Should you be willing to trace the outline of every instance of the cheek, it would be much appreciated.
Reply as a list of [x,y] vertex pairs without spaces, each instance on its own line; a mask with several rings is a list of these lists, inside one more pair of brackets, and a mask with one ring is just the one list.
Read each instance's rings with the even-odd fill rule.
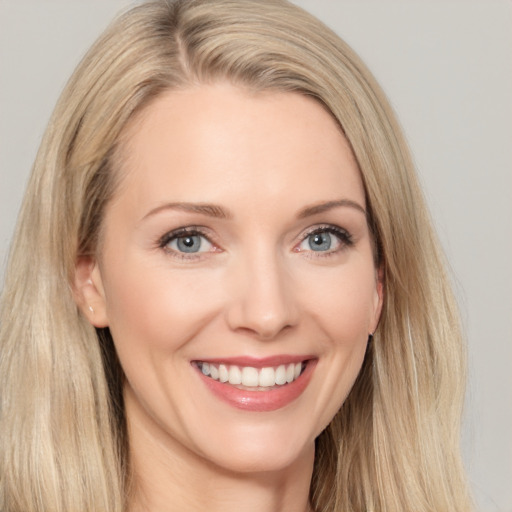
[[[167,411],[165,423],[174,424],[181,421],[169,404],[174,386],[168,382],[186,382],[190,368],[188,362],[191,342],[211,320],[219,310],[218,286],[213,282],[215,273],[199,276],[194,272],[170,270],[167,266],[130,265],[119,265],[110,273],[106,288],[109,325],[119,359],[131,391],[147,414],[158,422],[162,411]],[[137,268],[137,272],[125,272],[129,268]]]
[[360,371],[365,355],[368,336],[373,318],[376,287],[373,266],[366,264],[340,267],[327,275],[318,275],[307,284],[316,293],[310,293],[309,308],[312,328],[309,332],[310,337],[319,336],[318,348],[320,355],[314,389],[312,387],[314,405],[311,411],[312,417],[316,417],[315,431],[317,435],[329,424],[348,396]]
[[[128,262],[116,266],[115,271],[111,272],[105,288],[109,326],[119,351],[124,345],[136,351],[146,351],[152,349],[174,351],[191,338],[217,312],[219,300],[218,287],[214,286],[215,272],[193,272],[186,270],[171,270],[165,265],[147,266],[140,262]],[[138,272],[133,272],[134,267]]]
[[366,340],[374,321],[376,301],[376,284],[373,266],[365,265],[354,265],[345,267],[341,267],[334,272],[322,276],[318,276],[309,282],[309,289],[315,292],[310,294],[309,307],[320,323],[330,334],[331,340],[350,345],[362,339]]

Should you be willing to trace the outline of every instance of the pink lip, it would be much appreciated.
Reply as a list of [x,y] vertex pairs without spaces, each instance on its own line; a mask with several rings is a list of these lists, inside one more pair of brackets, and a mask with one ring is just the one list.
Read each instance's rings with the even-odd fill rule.
[[222,364],[244,366],[248,366],[256,368],[260,368],[274,366],[278,366],[282,364],[287,364],[296,363],[313,359],[316,357],[312,355],[276,355],[263,358],[259,358],[248,356],[243,356],[223,358],[215,358],[201,359],[201,361],[216,364]]
[[[282,358],[276,363],[268,361],[275,361],[277,358],[267,358],[263,360],[259,359],[247,358],[221,359],[223,360],[208,359],[207,362],[218,363],[237,364],[241,366],[251,366],[256,367],[271,366],[308,360],[306,366],[302,374],[295,380],[291,383],[280,386],[268,391],[251,391],[237,388],[227,383],[223,383],[206,376],[196,367],[196,371],[202,380],[212,393],[225,402],[239,409],[256,412],[264,412],[277,410],[287,405],[299,397],[306,388],[310,381],[318,359],[311,359],[303,358],[293,359],[288,356],[284,362]],[[263,364],[255,364],[255,361]]]

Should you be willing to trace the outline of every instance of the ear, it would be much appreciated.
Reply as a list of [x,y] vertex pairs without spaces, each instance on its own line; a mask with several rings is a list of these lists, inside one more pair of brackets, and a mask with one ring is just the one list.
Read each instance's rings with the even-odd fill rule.
[[84,315],[94,327],[102,328],[108,326],[108,318],[106,312],[106,305],[105,296],[100,269],[97,262],[91,257],[80,257],[77,261],[75,269],[74,294],[75,301]]
[[370,334],[373,334],[377,328],[380,318],[382,310],[384,298],[384,270],[381,264],[376,271],[376,285],[374,297],[374,303],[373,305],[374,313],[372,322],[370,326],[371,327]]

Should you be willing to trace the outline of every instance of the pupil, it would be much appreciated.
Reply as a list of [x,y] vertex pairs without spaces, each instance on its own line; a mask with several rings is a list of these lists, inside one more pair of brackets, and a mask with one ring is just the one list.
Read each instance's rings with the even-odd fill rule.
[[182,252],[193,253],[199,251],[201,245],[201,241],[199,236],[194,235],[192,236],[188,236],[182,237],[177,239],[177,243],[178,249]]
[[310,236],[309,241],[310,248],[314,251],[325,251],[330,249],[331,245],[331,236],[327,233],[317,233]]

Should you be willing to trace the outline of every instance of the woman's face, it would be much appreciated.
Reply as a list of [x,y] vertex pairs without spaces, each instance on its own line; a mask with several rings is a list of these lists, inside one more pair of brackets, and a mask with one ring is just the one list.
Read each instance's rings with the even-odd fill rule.
[[90,268],[94,292],[88,292],[95,312],[86,311],[95,326],[109,326],[126,377],[125,396],[128,421],[132,432],[140,432],[166,450],[237,471],[276,470],[313,454],[314,441],[343,403],[361,367],[369,333],[376,328],[382,299],[365,212],[365,195],[358,168],[347,142],[331,116],[314,100],[295,93],[251,93],[226,84],[169,92],[157,99],[128,127],[122,148],[121,185],[106,211],[100,258]]

